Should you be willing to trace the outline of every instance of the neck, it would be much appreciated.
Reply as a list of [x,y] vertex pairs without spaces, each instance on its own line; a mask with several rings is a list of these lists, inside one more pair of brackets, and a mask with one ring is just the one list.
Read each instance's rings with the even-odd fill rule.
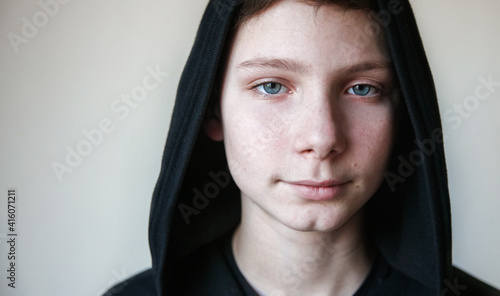
[[256,215],[256,213],[249,214],[243,199],[242,220],[233,237],[233,251],[238,266],[245,277],[254,288],[263,295],[350,295],[354,294],[368,274],[373,261],[370,251],[363,234],[363,224],[361,211],[340,227],[328,232],[311,231],[305,232],[291,229],[266,216],[266,214]]

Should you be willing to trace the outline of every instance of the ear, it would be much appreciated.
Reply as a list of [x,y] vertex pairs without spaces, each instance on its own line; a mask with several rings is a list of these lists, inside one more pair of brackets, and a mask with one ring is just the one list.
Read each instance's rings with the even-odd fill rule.
[[208,137],[214,141],[222,141],[223,139],[223,128],[222,123],[219,117],[220,116],[212,116],[204,121],[203,123],[203,127]]

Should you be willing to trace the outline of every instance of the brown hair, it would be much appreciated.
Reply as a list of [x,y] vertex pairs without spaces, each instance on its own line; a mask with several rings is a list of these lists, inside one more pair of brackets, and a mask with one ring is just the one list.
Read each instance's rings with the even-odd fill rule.
[[[236,22],[236,27],[240,26],[253,17],[261,14],[266,11],[273,6],[284,0],[242,0],[240,6],[240,10]],[[371,10],[375,10],[375,4],[373,0],[299,0],[302,2],[315,7],[318,8],[325,5],[337,5],[347,10],[356,9],[361,9],[369,11]]]

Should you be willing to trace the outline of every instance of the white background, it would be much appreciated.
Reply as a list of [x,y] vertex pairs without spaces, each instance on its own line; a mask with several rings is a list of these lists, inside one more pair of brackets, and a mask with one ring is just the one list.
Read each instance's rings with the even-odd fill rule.
[[[18,1],[0,0],[0,241],[0,295],[99,295],[112,284],[150,266],[147,232],[150,199],[158,174],[178,79],[192,44],[199,20],[206,4],[205,0],[176,1],[74,0],[50,8],[55,12],[44,24],[40,16],[38,30],[18,46],[13,46],[8,37],[11,32],[21,36],[25,17],[31,22],[43,10],[37,0]],[[434,76],[439,97],[444,126],[453,216],[453,257],[455,264],[500,289],[500,230],[500,199],[496,196],[500,189],[500,158],[498,154],[500,121],[500,86],[485,100],[481,101],[458,123],[454,109],[456,105],[472,104],[466,97],[473,95],[481,77],[500,82],[499,2],[494,0],[469,1],[445,0],[412,1]],[[17,281],[15,290],[7,287],[6,196],[9,187],[17,187]],[[67,148],[76,149],[86,138],[82,132],[96,129],[104,118],[114,126],[70,172],[63,173],[61,183],[51,167],[54,162],[66,165]],[[140,86],[150,67],[168,73],[126,117],[111,110],[115,101]]]

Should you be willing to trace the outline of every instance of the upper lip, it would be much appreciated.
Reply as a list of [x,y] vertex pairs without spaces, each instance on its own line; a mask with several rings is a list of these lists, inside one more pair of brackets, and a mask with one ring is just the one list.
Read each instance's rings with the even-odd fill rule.
[[330,187],[344,184],[345,182],[333,180],[316,181],[312,180],[302,180],[298,181],[287,181],[287,183],[295,185],[309,186],[314,187]]

